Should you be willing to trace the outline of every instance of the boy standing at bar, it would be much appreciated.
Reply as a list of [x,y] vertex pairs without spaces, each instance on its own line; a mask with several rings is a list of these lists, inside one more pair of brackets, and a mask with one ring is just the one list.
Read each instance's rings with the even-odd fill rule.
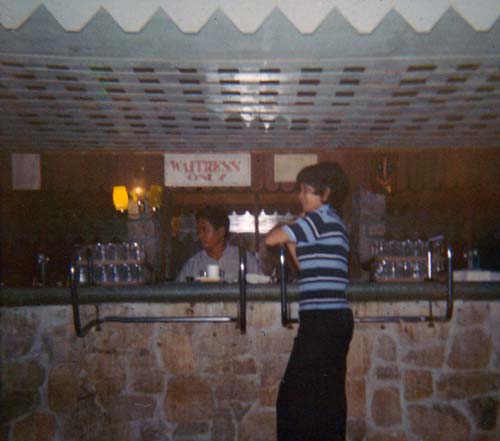
[[345,226],[338,212],[348,191],[348,179],[341,167],[336,162],[326,162],[303,168],[297,176],[298,196],[303,212],[299,218],[290,224],[277,226],[266,236],[266,245],[271,246],[286,244],[290,254],[299,269],[299,328],[285,373],[280,385],[277,401],[277,441],[345,441],[347,402],[345,392],[346,360],[353,331],[353,315],[346,298],[346,290],[348,283],[348,263],[350,248]]

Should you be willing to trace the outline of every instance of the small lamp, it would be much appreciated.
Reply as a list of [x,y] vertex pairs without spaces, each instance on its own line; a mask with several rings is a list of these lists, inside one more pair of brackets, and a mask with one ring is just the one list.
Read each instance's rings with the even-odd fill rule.
[[128,195],[127,190],[125,186],[114,186],[113,189],[113,202],[116,210],[123,212],[127,210],[128,206]]
[[151,185],[150,191],[149,194],[149,203],[154,211],[155,211],[160,207],[162,202],[163,186],[159,185]]

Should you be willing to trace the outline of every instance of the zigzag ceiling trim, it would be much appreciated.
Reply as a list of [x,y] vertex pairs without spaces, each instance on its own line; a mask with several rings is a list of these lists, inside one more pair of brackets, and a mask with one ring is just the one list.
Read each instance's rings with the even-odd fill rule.
[[101,8],[105,9],[125,32],[140,32],[158,10],[163,10],[184,33],[198,33],[219,9],[244,34],[254,34],[274,10],[279,9],[301,34],[312,34],[335,8],[361,34],[368,34],[374,31],[387,14],[393,10],[400,14],[417,33],[429,33],[446,11],[451,8],[457,13],[477,32],[487,32],[500,17],[500,0],[311,0],[141,0],[139,8],[137,0],[0,0],[0,23],[4,28],[13,30],[18,29],[41,7],[47,8],[64,30],[71,32],[79,32],[87,25]]

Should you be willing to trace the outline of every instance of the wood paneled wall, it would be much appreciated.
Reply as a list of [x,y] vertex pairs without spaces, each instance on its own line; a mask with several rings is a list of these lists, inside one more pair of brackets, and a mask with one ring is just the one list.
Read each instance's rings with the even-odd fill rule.
[[[56,249],[59,256],[67,256],[75,237],[81,236],[87,239],[91,236],[113,235],[113,227],[119,237],[123,232],[123,225],[118,222],[112,206],[111,193],[113,185],[125,185],[129,188],[138,185],[147,186],[164,183],[164,158],[162,153],[81,153],[45,152],[41,155],[42,173],[42,189],[38,191],[11,191],[10,153],[3,151],[0,155],[0,224],[2,236],[0,255],[4,281],[7,271],[16,283],[28,284],[32,277],[35,254],[45,247]],[[389,157],[393,167],[392,193],[387,196],[388,220],[392,227],[404,231],[443,231],[466,241],[478,236],[482,231],[500,228],[500,149],[378,150],[347,148],[317,151],[320,159],[339,161],[349,175],[352,191],[361,188],[382,191],[375,182],[376,164],[384,156]],[[297,202],[292,183],[276,184],[273,177],[273,152],[254,152],[252,156],[252,189],[173,189],[171,195],[171,210],[188,210],[201,205],[221,203],[236,210],[247,209],[252,211],[260,207],[297,210]],[[344,208],[344,215],[349,223],[351,207],[349,197]]]

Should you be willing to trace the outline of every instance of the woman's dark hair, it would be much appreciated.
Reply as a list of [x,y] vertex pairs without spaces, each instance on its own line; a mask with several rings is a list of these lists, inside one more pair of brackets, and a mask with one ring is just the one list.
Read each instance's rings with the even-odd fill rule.
[[330,194],[327,202],[336,209],[340,209],[349,190],[349,181],[347,176],[341,166],[336,162],[322,162],[317,164],[305,167],[299,173],[297,177],[297,185],[304,184],[312,186],[315,190],[315,194],[322,195],[329,188]]
[[195,215],[196,221],[201,219],[205,219],[209,221],[212,226],[217,230],[221,227],[225,229],[225,237],[227,238],[229,234],[230,221],[226,211],[224,209],[217,207],[207,206],[197,211]]

